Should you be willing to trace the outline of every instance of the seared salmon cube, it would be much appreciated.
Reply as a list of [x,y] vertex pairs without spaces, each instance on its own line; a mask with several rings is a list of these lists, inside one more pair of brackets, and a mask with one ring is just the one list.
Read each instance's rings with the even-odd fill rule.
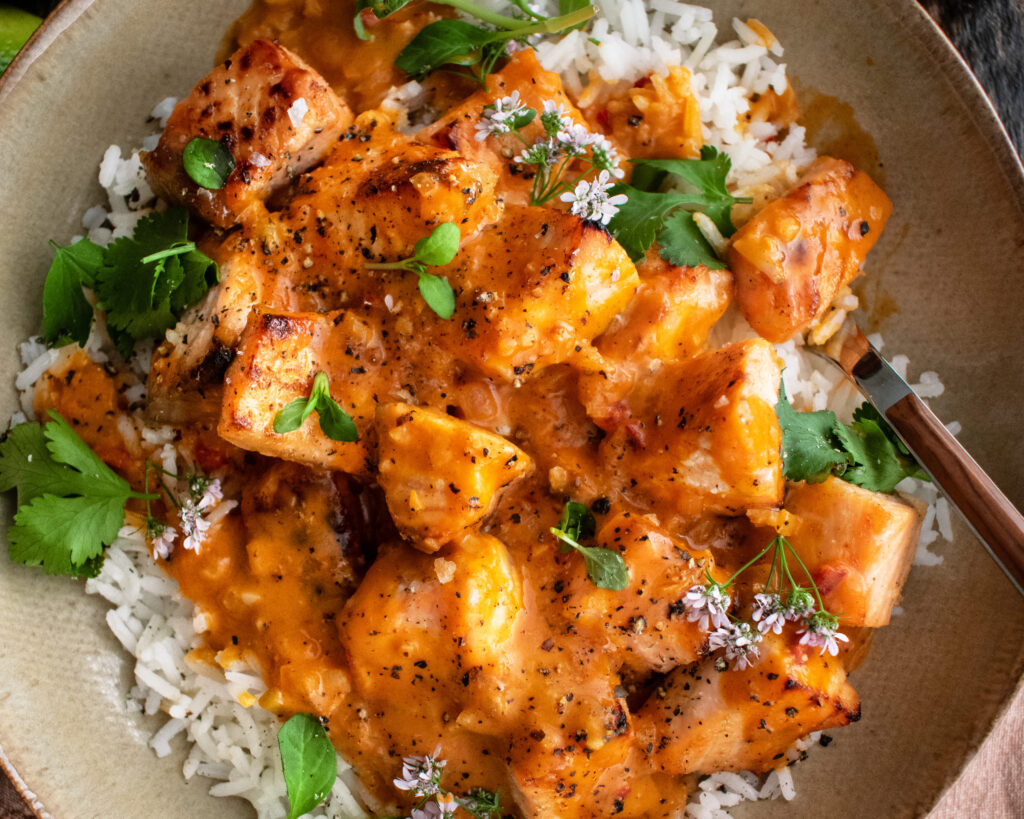
[[[239,222],[254,222],[266,214],[262,202],[306,169],[320,161],[353,117],[346,104],[334,93],[324,79],[293,52],[266,40],[255,40],[212,71],[175,108],[156,148],[142,157],[152,189],[170,202],[187,206],[208,222],[226,229]],[[186,174],[182,157],[188,144],[196,137],[219,141],[231,154],[236,165],[219,191],[200,187]]]

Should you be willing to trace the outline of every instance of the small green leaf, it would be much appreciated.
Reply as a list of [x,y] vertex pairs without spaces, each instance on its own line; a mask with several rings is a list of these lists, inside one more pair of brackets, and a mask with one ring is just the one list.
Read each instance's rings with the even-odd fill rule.
[[426,265],[434,266],[447,265],[453,260],[458,252],[461,235],[458,226],[453,222],[445,222],[437,226],[429,235],[418,240],[414,247],[414,259]]
[[337,759],[335,750],[324,728],[316,718],[308,714],[301,713],[293,716],[279,729],[278,742],[289,803],[288,819],[294,819],[310,812],[328,797],[337,777]]
[[608,229],[635,262],[642,260],[648,249],[662,229],[666,218],[671,211],[681,207],[693,209],[701,204],[702,199],[699,195],[676,193],[654,193],[641,191],[620,183],[612,187],[611,194],[626,194],[628,198],[608,223]]
[[84,238],[67,247],[61,247],[51,242],[55,250],[55,256],[46,278],[43,295],[43,337],[52,347],[75,341],[82,347],[88,338],[92,322],[93,309],[82,292],[82,286],[91,287],[93,280],[103,261],[103,249],[89,240]]
[[47,413],[52,420],[44,425],[43,432],[47,442],[47,448],[54,460],[75,469],[92,482],[92,493],[107,496],[112,493],[116,496],[127,496],[131,491],[130,485],[110,468],[81,438],[64,418],[57,412],[51,410]]
[[784,478],[793,481],[805,480],[811,483],[823,482],[837,467],[845,467],[849,462],[848,456],[837,447],[835,437],[839,424],[834,412],[827,410],[812,412],[797,412],[790,405],[786,396],[784,385],[780,384],[780,393],[776,411],[782,433],[782,451]]
[[691,267],[702,265],[710,269],[725,269],[726,265],[719,259],[697,226],[692,213],[681,209],[666,218],[663,230],[657,235],[661,257],[675,265]]
[[332,440],[342,442],[355,442],[358,438],[358,431],[353,420],[340,406],[335,400],[328,396],[323,398],[318,402],[317,409],[320,427],[324,434]]
[[594,535],[596,531],[596,522],[594,516],[584,504],[572,501],[565,504],[558,528],[572,539],[578,542]]
[[304,398],[297,398],[276,413],[273,422],[273,431],[278,434],[285,434],[299,429],[307,416],[314,406],[312,400]]
[[429,273],[421,273],[419,279],[419,290],[428,306],[441,318],[447,320],[453,315],[455,308],[455,300],[453,291],[446,279]]
[[[412,79],[421,80],[438,67],[470,55],[479,55],[480,50],[493,40],[502,39],[502,34],[459,20],[440,20],[425,26],[399,54],[395,61],[395,65],[407,72]],[[467,64],[464,59],[459,64]]]
[[195,137],[187,144],[183,153],[183,165],[187,174],[197,184],[207,189],[220,190],[235,167],[235,161],[230,151],[221,142],[201,137]]
[[610,549],[599,547],[583,547],[582,551],[588,577],[595,586],[606,589],[619,591],[625,588],[629,582],[628,570],[624,560],[618,552]]

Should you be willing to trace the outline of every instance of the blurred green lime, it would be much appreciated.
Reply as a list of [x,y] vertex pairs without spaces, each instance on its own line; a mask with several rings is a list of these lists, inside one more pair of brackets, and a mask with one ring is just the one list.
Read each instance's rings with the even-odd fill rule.
[[41,18],[22,10],[8,6],[0,5],[0,74],[4,71],[28,39],[42,22]]

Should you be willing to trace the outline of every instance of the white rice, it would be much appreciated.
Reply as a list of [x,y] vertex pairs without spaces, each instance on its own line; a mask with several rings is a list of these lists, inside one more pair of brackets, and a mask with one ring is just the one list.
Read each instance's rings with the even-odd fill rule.
[[[88,581],[85,589],[108,600],[107,626],[137,663],[125,708],[169,717],[148,743],[160,758],[184,745],[188,750],[182,774],[212,778],[211,796],[246,798],[259,816],[276,819],[286,812],[285,789],[276,739],[277,717],[253,704],[265,687],[258,669],[240,665],[224,670],[194,662],[188,652],[203,645],[205,615],[180,595],[176,583],[157,567],[139,530],[126,525],[108,552],[101,575]],[[680,64],[692,69],[692,87],[699,100],[704,140],[729,154],[734,165],[729,182],[740,192],[788,187],[815,155],[804,143],[804,128],[793,126],[783,137],[772,123],[755,123],[743,130],[733,126],[749,108],[749,94],[787,88],[782,49],[776,40],[766,44],[744,21],[732,20],[735,39],[716,45],[718,31],[709,9],[670,0],[596,0],[601,12],[589,33],[575,31],[559,40],[536,44],[542,65],[561,74],[568,90],[581,94],[592,71],[604,81],[630,83],[653,71],[665,73],[669,65]],[[81,221],[86,236],[99,245],[132,233],[137,220],[157,206],[139,160],[139,150],[111,146],[103,156],[98,177],[108,196],[108,205],[89,208]],[[831,408],[847,417],[863,398],[836,368],[804,352],[797,341],[776,346],[785,364],[784,379],[790,399],[799,410]],[[794,798],[796,792],[789,766],[762,777],[749,773],[719,773],[703,778],[683,814],[694,819],[719,819],[741,801]],[[134,364],[136,380],[127,391],[133,410],[118,423],[137,448],[161,447],[155,456],[170,472],[177,468],[173,429],[147,427],[137,409],[143,402],[151,345],[140,345]],[[953,538],[949,505],[929,483],[907,479],[898,490],[928,503],[915,563],[934,566],[944,559],[928,547]],[[19,346],[24,368],[15,379],[23,404],[11,423],[33,418],[32,397],[37,380],[60,363],[67,350],[49,350],[36,338]],[[311,817],[367,817],[352,791],[360,788],[350,767],[339,757],[339,776],[329,798]],[[405,116],[422,104],[424,90],[418,83],[410,83],[392,90],[384,104],[403,114],[402,127],[413,130],[424,123]],[[712,344],[754,336],[737,309],[731,308],[712,333]],[[927,371],[914,386],[923,398],[937,397],[944,390],[936,373]],[[97,360],[104,360],[105,330],[98,321],[85,349]],[[151,117],[162,130],[177,100],[167,97],[154,107]],[[858,302],[848,293],[826,319],[836,325]],[[787,762],[796,762],[818,738],[815,733],[789,750]],[[235,501],[226,501],[209,516],[213,525],[233,508]],[[556,0],[543,0],[534,5],[545,13],[558,13]],[[892,364],[905,377],[909,361],[898,354]],[[288,113],[297,126],[306,112],[301,105]],[[506,10],[503,0],[483,0],[482,4]],[[155,147],[158,132],[143,140],[144,149]]]

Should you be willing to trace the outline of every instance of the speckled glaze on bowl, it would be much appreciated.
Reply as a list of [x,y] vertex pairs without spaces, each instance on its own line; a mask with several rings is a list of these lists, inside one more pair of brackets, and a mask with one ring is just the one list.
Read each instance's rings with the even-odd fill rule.
[[[939,371],[948,389],[933,405],[942,417],[963,423],[962,440],[1018,506],[1024,505],[1024,443],[1019,432],[1018,408],[1024,400],[1024,369],[1019,365],[1024,305],[1024,175],[982,92],[942,36],[912,0],[849,3],[842,0],[753,0],[715,4],[722,29],[734,13],[763,20],[787,47],[786,61],[801,87],[850,103],[861,127],[873,136],[878,160],[865,169],[879,177],[895,204],[895,215],[868,264],[871,280],[861,288],[868,328],[885,332],[887,353],[906,353],[917,368]],[[138,145],[153,103],[168,95],[181,96],[209,69],[222,32],[245,5],[244,0],[67,0],[0,84],[0,214],[0,276],[4,321],[0,331],[0,418],[15,410],[16,342],[38,330],[48,239],[68,240],[86,207],[101,201],[96,166],[108,144]],[[944,566],[915,568],[906,587],[902,614],[876,636],[868,662],[851,678],[863,698],[863,720],[796,769],[796,801],[745,806],[735,815],[766,817],[906,817],[926,814],[956,778],[1012,698],[1024,664],[1024,603],[961,524],[953,545],[939,545]],[[0,759],[38,812],[63,819],[249,816],[243,803],[208,798],[206,780],[183,781],[180,754],[158,761],[145,743],[158,723],[126,710],[131,668],[104,623],[104,601],[84,595],[80,583],[9,564],[0,549]],[[934,813],[953,817],[952,793]],[[10,522],[12,499],[3,498],[2,520]]]

